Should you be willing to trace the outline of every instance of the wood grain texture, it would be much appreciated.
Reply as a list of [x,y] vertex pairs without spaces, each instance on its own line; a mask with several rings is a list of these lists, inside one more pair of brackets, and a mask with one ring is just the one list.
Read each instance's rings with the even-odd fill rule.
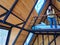
[[60,2],[56,0],[52,0],[52,4],[54,4],[56,8],[60,10]]
[[[28,0],[30,1],[26,0],[19,0],[12,12],[15,14],[17,15],[15,16],[17,16],[25,21],[29,14],[32,8],[35,3],[36,0]],[[0,0],[0,5],[4,6],[6,9],[10,10],[11,7],[15,0],[10,1],[12,0]],[[20,29],[18,29],[14,27],[13,26],[12,31],[10,36],[9,45],[13,45],[12,44],[18,33]],[[15,45],[22,45],[25,39],[28,34],[28,32],[22,31],[22,32],[17,41]],[[10,23],[15,25],[22,22],[22,21],[17,18],[11,14],[10,15],[6,21]],[[34,9],[33,13],[32,13],[30,18],[29,19],[29,20],[26,25],[25,28],[28,28],[29,23],[30,23],[33,16],[37,16],[37,14],[35,10]],[[0,8],[1,9],[0,13],[1,12],[0,14],[2,14],[6,11]],[[0,19],[3,20],[5,18],[3,17]],[[21,26],[23,25],[18,25]]]
[[[15,16],[17,16],[25,21],[29,14],[32,8],[35,3],[36,0],[19,0],[12,12],[15,14],[17,15]],[[28,34],[28,32],[24,31],[23,30],[20,36],[19,36],[15,44],[16,45],[23,45],[23,43],[25,39]],[[4,6],[6,9],[10,10],[11,7],[15,0],[0,0],[0,5]],[[18,29],[14,27],[13,26],[12,30],[9,42],[9,45],[13,45],[12,44],[18,33],[20,29]],[[22,22],[22,21],[17,18],[11,14],[10,15],[6,21],[15,25]],[[31,15],[27,23],[26,24],[25,28],[31,28],[29,27],[31,20],[32,20],[34,16],[38,16],[38,13],[37,15],[36,10],[34,10]],[[46,10],[46,9],[48,5],[47,4],[49,4],[49,0],[47,0],[48,2],[46,4],[40,15],[43,15]],[[5,10],[0,7],[0,14],[2,14],[6,12]],[[56,1],[56,6],[57,5],[58,8],[60,11],[60,7],[58,4],[60,4],[60,3]],[[39,18],[41,19],[36,22],[39,23],[40,22],[42,17]],[[1,17],[0,20],[3,20],[4,18],[5,17]],[[45,45],[47,45],[47,41],[48,42],[46,38],[45,42],[46,40]],[[42,40],[41,39],[43,38],[38,39],[40,40],[41,43]],[[3,26],[9,26],[7,25],[3,24],[5,25]],[[21,25],[20,25],[18,26],[23,26]],[[34,44],[37,45],[37,43]],[[0,24],[1,26],[1,22]],[[55,1],[56,0],[54,0],[54,1]],[[55,4],[55,3],[54,2],[54,4]],[[57,40],[58,40],[58,39],[57,38]],[[58,43],[58,42],[57,41],[57,43]],[[39,43],[39,44],[40,44],[40,43]]]

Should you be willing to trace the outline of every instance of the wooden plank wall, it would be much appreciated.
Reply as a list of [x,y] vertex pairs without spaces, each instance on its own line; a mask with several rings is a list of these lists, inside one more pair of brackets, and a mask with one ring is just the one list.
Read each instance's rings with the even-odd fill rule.
[[[60,10],[60,2],[59,2],[56,0],[52,0],[52,4],[54,4],[57,9]],[[60,35],[56,40],[56,44],[59,45],[60,43],[59,44],[60,37]],[[60,12],[56,10],[56,13]],[[60,18],[57,19],[60,20]],[[59,14],[58,16],[60,16]],[[60,24],[60,21],[59,22]]]
[[60,10],[60,2],[56,0],[52,0],[52,2],[56,7],[56,8]]
[[[60,13],[60,11],[57,11],[60,10],[60,2],[59,2],[56,0],[52,0],[52,4],[55,5],[55,6],[58,10],[54,10],[57,12],[55,13]],[[60,18],[58,18],[59,22],[60,25]],[[60,17],[60,14],[57,15]]]
[[[34,44],[35,45],[43,45],[42,40],[42,35],[39,35]],[[56,7],[56,8],[60,10],[60,2],[59,2],[56,0],[52,0],[52,2]],[[44,45],[48,45],[48,39],[47,35],[44,35]],[[59,44],[60,35],[56,40],[56,45],[59,45],[60,43]],[[44,13],[45,10],[44,10],[45,8],[46,10],[46,6],[50,3],[49,2],[45,4],[47,5],[45,6],[41,14],[45,14]],[[54,37],[53,36],[49,36],[49,39],[51,42]],[[50,45],[55,45],[54,42]],[[59,12],[55,10],[57,14]],[[38,40],[38,38],[39,38],[39,39]]]

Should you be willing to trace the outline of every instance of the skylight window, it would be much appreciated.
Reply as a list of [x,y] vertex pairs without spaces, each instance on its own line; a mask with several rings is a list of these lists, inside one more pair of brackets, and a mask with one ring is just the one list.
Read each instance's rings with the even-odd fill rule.
[[38,0],[37,5],[36,3],[35,9],[38,14],[42,11],[41,10],[43,7],[46,0]]
[[0,29],[0,45],[5,45],[7,39],[8,31],[3,29]]

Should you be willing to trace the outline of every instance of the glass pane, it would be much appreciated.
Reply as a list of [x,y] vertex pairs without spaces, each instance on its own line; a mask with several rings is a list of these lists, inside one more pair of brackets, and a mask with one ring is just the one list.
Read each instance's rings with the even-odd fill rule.
[[8,33],[8,30],[0,29],[0,45],[5,45]]
[[41,9],[45,1],[46,0],[38,0],[38,1],[35,7],[36,12],[37,12],[38,14]]
[[31,40],[32,40],[32,39],[34,35],[33,33],[30,33],[26,40],[27,41],[23,44],[25,45],[29,45]]

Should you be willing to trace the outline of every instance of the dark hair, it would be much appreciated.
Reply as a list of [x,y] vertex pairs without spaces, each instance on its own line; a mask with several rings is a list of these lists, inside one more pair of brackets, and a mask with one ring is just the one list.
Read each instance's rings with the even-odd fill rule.
[[49,11],[52,11],[52,6],[51,9],[49,9],[50,8],[49,6],[48,8]]

